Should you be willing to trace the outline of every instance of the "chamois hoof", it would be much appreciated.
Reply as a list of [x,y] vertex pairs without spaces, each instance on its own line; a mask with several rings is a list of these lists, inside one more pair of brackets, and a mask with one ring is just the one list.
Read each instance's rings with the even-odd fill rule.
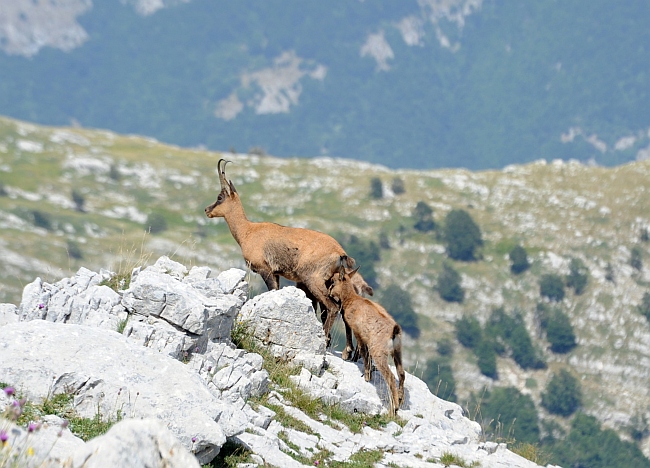
[[342,359],[346,361],[355,361],[359,358],[355,359],[356,356],[357,358],[357,354],[354,349],[346,348],[342,351]]

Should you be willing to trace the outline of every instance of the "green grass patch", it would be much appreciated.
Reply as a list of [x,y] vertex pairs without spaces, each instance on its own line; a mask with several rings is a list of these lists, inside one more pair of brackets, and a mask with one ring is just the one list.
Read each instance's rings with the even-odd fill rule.
[[227,441],[221,448],[218,455],[208,464],[203,466],[203,468],[236,468],[239,464],[248,463],[254,463],[251,457],[252,451],[243,446],[230,441]]

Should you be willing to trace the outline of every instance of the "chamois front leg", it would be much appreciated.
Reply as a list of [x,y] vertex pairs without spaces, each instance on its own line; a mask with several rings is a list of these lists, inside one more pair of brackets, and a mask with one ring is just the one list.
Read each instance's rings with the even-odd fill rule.
[[359,345],[356,350],[352,341],[352,331],[350,327],[345,319],[345,314],[343,310],[342,315],[345,329],[346,339],[346,345],[342,353],[342,359],[348,361],[357,362],[359,358]]
[[[317,302],[326,308],[326,318],[323,325],[325,334],[327,339],[327,347],[329,347],[331,343],[331,336],[330,332],[339,309],[338,304],[333,299],[329,297],[327,289],[324,282],[321,280],[315,280],[311,279],[305,283],[305,285]],[[321,316],[323,318],[323,311]]]
[[279,289],[279,276],[272,273],[272,272],[264,270],[260,270],[259,273],[266,285],[269,291]]

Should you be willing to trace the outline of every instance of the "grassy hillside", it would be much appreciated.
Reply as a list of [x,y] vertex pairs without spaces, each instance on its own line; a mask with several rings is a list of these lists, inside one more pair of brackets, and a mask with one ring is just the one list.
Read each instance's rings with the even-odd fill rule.
[[[540,417],[550,418],[539,402],[552,373],[567,368],[582,386],[584,410],[626,438],[630,427],[650,416],[648,379],[650,375],[650,324],[636,309],[650,288],[650,243],[642,241],[642,231],[650,226],[650,160],[611,168],[585,166],[576,162],[542,161],[497,171],[473,172],[461,170],[393,171],[380,166],[340,159],[280,159],[255,155],[227,154],[229,174],[242,198],[249,218],[317,229],[344,239],[351,236],[381,244],[380,259],[374,266],[378,276],[377,299],[391,283],[408,290],[418,317],[419,339],[405,338],[405,365],[418,375],[424,373],[427,360],[438,357],[438,344],[447,339],[453,344],[451,364],[461,405],[487,388],[511,386],[532,397]],[[202,210],[217,198],[216,162],[223,154],[167,146],[150,139],[82,129],[42,127],[2,118],[0,122],[0,253],[0,302],[20,303],[21,288],[38,276],[52,283],[81,268],[123,270],[165,254],[187,265],[208,265],[216,269],[245,266],[239,248],[222,220],[208,220]],[[521,312],[528,332],[547,364],[547,368],[522,370],[507,353],[497,358],[498,380],[481,375],[474,354],[456,341],[455,322],[467,313],[484,324],[494,309],[503,306],[507,313]],[[566,299],[555,305],[568,315],[577,337],[577,346],[567,354],[552,353],[537,320],[536,309],[541,300],[539,282],[543,274],[567,275],[571,258],[580,258],[589,270],[589,282],[580,296],[567,289]],[[419,200],[432,207],[439,227],[450,209],[465,209],[481,228],[484,242],[477,262],[448,261],[439,229],[427,234],[414,230],[412,212]],[[435,288],[444,261],[460,272],[466,299],[461,303],[443,302]],[[511,273],[508,253],[518,243],[526,249],[533,265],[518,277]],[[384,198],[369,197],[373,177],[383,182]],[[395,177],[403,180],[406,192],[397,196],[390,190]],[[628,263],[635,247],[644,263],[640,271]],[[257,292],[266,289],[254,274],[252,280]],[[552,418],[566,428],[570,419]],[[646,437],[639,445],[650,454]],[[160,229],[167,229],[148,234],[148,226]]]

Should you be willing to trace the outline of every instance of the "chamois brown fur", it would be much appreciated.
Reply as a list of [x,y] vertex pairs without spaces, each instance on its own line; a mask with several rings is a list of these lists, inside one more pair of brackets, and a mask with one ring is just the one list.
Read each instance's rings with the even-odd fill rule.
[[[251,269],[261,276],[269,290],[278,289],[280,276],[300,284],[310,292],[311,297],[326,308],[327,314],[324,324],[324,330],[329,342],[331,328],[338,312],[338,305],[329,297],[326,284],[339,270],[339,267],[353,267],[354,259],[348,257],[339,243],[329,235],[317,231],[301,228],[288,227],[268,222],[251,222],[246,216],[242,203],[233,183],[226,178],[225,167],[227,162],[222,159],[218,163],[218,168],[221,190],[216,201],[204,209],[208,218],[223,217],[228,225],[232,235],[241,248],[245,260]],[[352,346],[352,338],[346,336],[346,341]]]
[[[401,347],[402,333],[401,328],[388,312],[379,304],[357,294],[352,279],[356,273],[356,270],[346,274],[345,268],[341,268],[339,274],[334,277],[329,293],[335,299],[340,302],[344,320],[352,330],[357,341],[357,347],[364,361],[364,377],[366,381],[370,381],[372,368],[371,358],[388,385],[390,392],[390,404],[389,415],[395,415],[404,398],[404,388],[405,374],[402,363]],[[388,362],[389,355],[393,357],[399,380],[399,386],[396,385],[394,376],[390,369]]]

